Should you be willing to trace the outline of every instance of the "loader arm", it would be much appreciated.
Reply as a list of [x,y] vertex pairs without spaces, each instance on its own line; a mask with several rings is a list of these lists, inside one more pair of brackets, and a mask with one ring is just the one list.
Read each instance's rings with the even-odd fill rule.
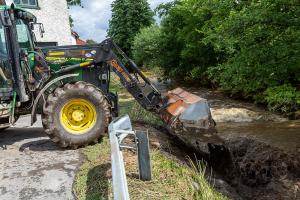
[[[112,70],[117,74],[120,79],[122,84],[141,106],[150,112],[154,112],[159,115],[162,120],[167,124],[167,129],[185,143],[189,143],[196,148],[201,143],[208,143],[220,145],[224,142],[217,136],[216,125],[212,118],[209,106],[207,100],[199,97],[180,88],[169,91],[167,95],[162,95],[158,90],[151,82],[141,71],[133,61],[114,43],[112,39],[107,39],[101,43],[95,61],[96,64],[104,62],[111,66]],[[121,62],[126,61],[126,65]],[[130,70],[134,72],[130,74]]]
[[188,141],[192,141],[193,145],[196,149],[199,143],[207,143],[220,144],[223,142],[216,134],[215,122],[212,118],[209,106],[207,100],[194,95],[179,88],[168,92],[168,94],[162,95],[160,92],[142,72],[132,60],[114,43],[112,39],[106,39],[97,46],[96,56],[92,61],[65,67],[55,73],[63,73],[83,67],[87,67],[109,65],[114,73],[119,77],[122,84],[127,90],[143,108],[158,115],[166,124],[169,131],[180,139],[185,143]]
[[107,39],[100,44],[101,48],[96,56],[96,61],[95,59],[96,64],[105,62],[106,64],[110,65],[115,74],[119,77],[122,84],[127,90],[136,100],[143,108],[149,111],[159,113],[164,106],[166,102],[158,90],[151,82],[141,71],[133,61],[129,58],[127,56],[111,39]]

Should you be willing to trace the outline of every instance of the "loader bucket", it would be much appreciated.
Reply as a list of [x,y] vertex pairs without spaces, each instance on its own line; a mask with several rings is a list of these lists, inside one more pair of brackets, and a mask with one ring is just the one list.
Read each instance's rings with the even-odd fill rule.
[[168,101],[166,109],[162,110],[160,113],[161,117],[167,125],[167,127],[170,133],[173,134],[184,142],[191,146],[196,148],[199,143],[209,143],[218,145],[222,145],[223,140],[217,136],[216,124],[212,118],[209,106],[207,100],[195,95],[188,92],[180,88],[176,88],[175,90],[169,91],[166,97]]

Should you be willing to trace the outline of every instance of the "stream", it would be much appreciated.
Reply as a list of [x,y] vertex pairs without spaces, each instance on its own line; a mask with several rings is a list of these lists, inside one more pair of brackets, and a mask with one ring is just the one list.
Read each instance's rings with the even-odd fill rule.
[[290,120],[277,114],[265,110],[265,108],[245,101],[231,99],[220,92],[216,91],[212,91],[205,89],[186,89],[204,98],[208,99],[213,117],[216,122],[219,135],[224,138],[244,137],[251,138],[277,148],[294,153],[295,152],[300,152],[300,120]]
[[[217,127],[219,136],[224,139],[226,146],[228,150],[227,154],[216,149],[214,149],[209,161],[214,169],[225,183],[219,185],[220,191],[226,194],[233,199],[300,199],[300,120],[290,120],[275,113],[269,112],[263,107],[241,100],[235,100],[228,97],[221,92],[208,90],[203,88],[183,88],[188,91],[207,99],[210,105],[213,118],[217,123]],[[217,189],[219,184],[216,184]]]
[[[229,97],[219,91],[215,91],[205,88],[181,87],[184,89],[203,98],[207,99],[210,105],[212,115],[217,124],[218,134],[225,141],[226,151],[217,147],[209,147],[211,153],[208,158],[204,158],[211,166],[216,176],[212,184],[219,191],[231,199],[265,199],[269,200],[278,199],[300,199],[300,120],[290,120],[278,114],[266,110],[263,106],[259,106],[243,100],[236,100]],[[170,83],[156,84],[160,90],[166,92],[168,87],[169,90],[178,86]]]

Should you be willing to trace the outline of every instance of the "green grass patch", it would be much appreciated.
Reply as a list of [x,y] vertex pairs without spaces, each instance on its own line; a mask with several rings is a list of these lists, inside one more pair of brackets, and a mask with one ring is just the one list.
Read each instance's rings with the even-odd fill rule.
[[[124,157],[126,165],[126,170],[129,190],[131,199],[137,200],[148,199],[166,200],[187,199],[203,199],[207,200],[214,199],[226,199],[209,185],[205,178],[205,168],[197,166],[193,169],[177,162],[171,157],[157,150],[153,149],[151,152],[151,160],[152,164],[153,180],[148,182],[143,182],[138,179],[138,173],[136,155],[131,152],[125,152]],[[101,143],[93,146],[86,147],[83,152],[86,157],[86,160],[80,169],[76,177],[74,191],[79,200],[112,199],[112,181],[110,157],[110,150],[109,141],[106,136]]]
[[[128,183],[130,198],[135,200],[150,199],[164,200],[195,199],[201,199],[206,200],[211,199],[220,200],[226,198],[212,188],[205,179],[205,167],[199,163],[195,165],[191,163],[194,169],[178,162],[171,156],[167,153],[156,149],[151,149],[151,156],[153,179],[148,182],[139,181],[138,176],[137,159],[135,153],[125,151],[124,156]],[[102,142],[96,145],[85,147],[82,151],[86,159],[76,176],[74,187],[74,192],[79,200],[112,199],[112,181],[109,140],[106,136]],[[152,124],[158,124],[162,123],[158,117],[143,110],[125,90],[114,77],[112,80],[112,89],[119,92],[120,98],[120,102],[121,114],[129,114],[133,121],[137,120]]]

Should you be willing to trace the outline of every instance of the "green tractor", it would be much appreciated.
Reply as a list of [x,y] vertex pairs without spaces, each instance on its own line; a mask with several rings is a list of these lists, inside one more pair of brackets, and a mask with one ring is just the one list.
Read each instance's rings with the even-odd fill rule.
[[[20,115],[31,115],[31,125],[37,121],[37,114],[41,114],[43,127],[52,141],[63,147],[77,148],[95,143],[107,132],[107,128],[111,119],[118,116],[118,95],[109,91],[110,81],[110,72],[114,73],[119,77],[122,84],[144,109],[156,113],[165,121],[170,132],[183,135],[182,132],[193,132],[201,134],[203,137],[209,134],[214,135],[215,131],[215,124],[211,117],[207,101],[177,88],[164,97],[143,74],[132,60],[128,58],[120,48],[110,39],[106,39],[102,43],[94,45],[46,47],[40,48],[35,45],[35,37],[33,31],[37,26],[42,34],[44,32],[43,27],[31,13],[17,7],[2,5],[0,9],[0,97],[1,104],[0,125],[1,131],[13,125]],[[208,138],[212,140],[213,136]]]

